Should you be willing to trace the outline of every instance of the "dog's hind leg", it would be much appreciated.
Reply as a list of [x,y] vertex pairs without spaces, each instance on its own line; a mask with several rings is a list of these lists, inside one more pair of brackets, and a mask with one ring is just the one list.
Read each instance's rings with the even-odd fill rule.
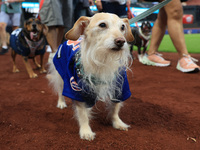
[[80,128],[79,132],[80,136],[81,139],[90,140],[88,141],[94,140],[95,136],[95,134],[94,131],[93,133],[89,124],[89,120],[90,116],[91,108],[86,108],[85,103],[83,102],[79,102],[75,101],[75,107],[76,115]]
[[62,92],[58,92],[58,99],[57,108],[63,109],[67,107],[67,104],[66,104],[64,96],[63,97]]
[[128,129],[130,126],[124,123],[119,117],[119,112],[122,104],[120,103],[112,103],[111,106],[109,114],[111,118],[112,122],[114,128],[121,130],[129,131],[128,130]]
[[15,51],[11,49],[11,54],[13,62],[13,72],[15,73],[19,72],[19,69],[17,68],[15,58],[16,60],[16,55],[17,55]]

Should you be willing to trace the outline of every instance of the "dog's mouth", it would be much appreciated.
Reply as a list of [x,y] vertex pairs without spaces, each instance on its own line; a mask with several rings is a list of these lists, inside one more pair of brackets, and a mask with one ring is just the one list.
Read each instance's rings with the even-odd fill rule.
[[119,51],[123,49],[120,47],[115,47],[111,49],[114,51]]
[[38,33],[39,35],[38,31],[31,31],[30,34],[30,39],[33,40],[33,41],[38,39]]

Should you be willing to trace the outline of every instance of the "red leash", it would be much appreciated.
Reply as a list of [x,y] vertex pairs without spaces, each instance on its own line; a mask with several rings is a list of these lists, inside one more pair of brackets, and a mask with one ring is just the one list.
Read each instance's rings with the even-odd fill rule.
[[[132,12],[131,13],[130,5],[127,5],[127,10],[128,8],[127,13],[128,20],[129,19],[134,18],[134,16]],[[139,27],[137,22],[136,23],[135,21],[136,27]]]
[[[39,11],[40,11],[43,5],[44,1],[45,0],[41,0],[39,6]],[[39,17],[39,13],[37,18],[40,20],[41,20],[40,15]]]

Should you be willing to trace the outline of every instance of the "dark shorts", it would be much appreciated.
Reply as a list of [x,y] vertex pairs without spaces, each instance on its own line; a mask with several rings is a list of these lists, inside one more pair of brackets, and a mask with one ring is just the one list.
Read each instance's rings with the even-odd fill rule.
[[117,2],[106,2],[102,1],[102,8],[103,6],[102,12],[112,13],[118,15],[119,17],[126,16],[127,16],[126,5],[126,4],[121,5]]

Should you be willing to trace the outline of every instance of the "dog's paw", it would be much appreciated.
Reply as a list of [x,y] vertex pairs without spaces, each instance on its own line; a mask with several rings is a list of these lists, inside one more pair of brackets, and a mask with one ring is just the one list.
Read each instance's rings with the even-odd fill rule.
[[80,137],[81,139],[90,141],[94,140],[96,134],[93,132],[92,131],[90,128],[88,129],[81,129],[80,132]]
[[39,76],[37,74],[33,73],[28,76],[31,78],[37,78]]
[[40,70],[40,73],[46,73],[48,72],[44,69]]
[[13,69],[13,73],[17,73],[20,72],[19,69],[15,68]]
[[129,129],[130,125],[128,125],[123,122],[119,119],[120,120],[113,121],[113,127],[116,129],[127,131],[128,131],[128,127]]
[[57,108],[63,109],[67,107],[67,106],[65,102],[66,101],[58,101],[57,106]]

